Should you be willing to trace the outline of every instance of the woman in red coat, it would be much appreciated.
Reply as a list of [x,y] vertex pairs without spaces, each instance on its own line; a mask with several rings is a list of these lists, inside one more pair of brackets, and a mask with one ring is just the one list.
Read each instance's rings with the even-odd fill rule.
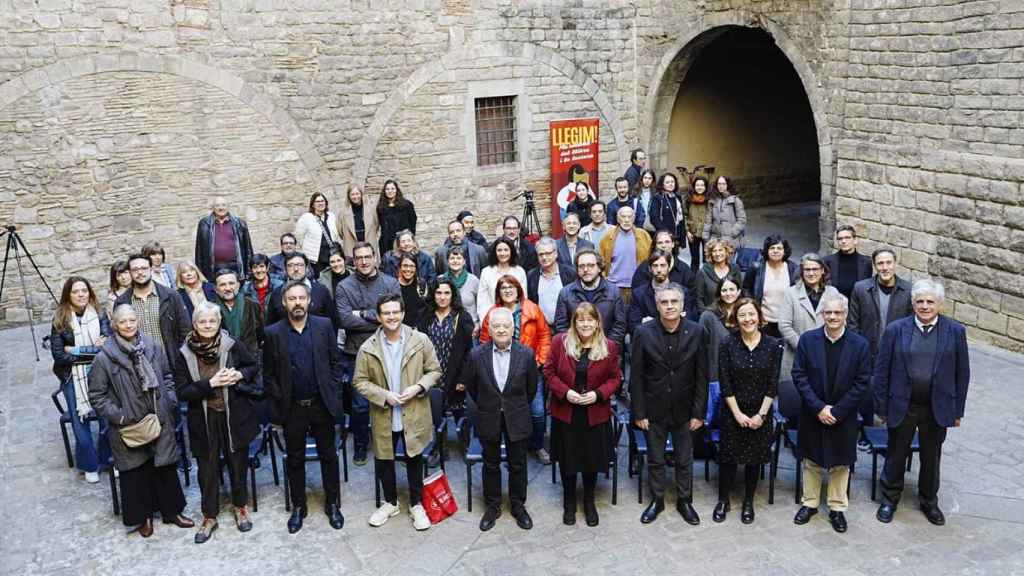
[[621,384],[618,346],[604,335],[599,311],[591,304],[584,302],[576,308],[569,331],[555,337],[543,371],[550,393],[550,411],[552,418],[552,454],[561,467],[563,490],[563,522],[567,525],[575,524],[576,502],[576,475],[581,474],[583,478],[585,519],[588,526],[598,526],[599,519],[594,499],[597,474],[607,470],[614,449],[611,416],[611,399]]

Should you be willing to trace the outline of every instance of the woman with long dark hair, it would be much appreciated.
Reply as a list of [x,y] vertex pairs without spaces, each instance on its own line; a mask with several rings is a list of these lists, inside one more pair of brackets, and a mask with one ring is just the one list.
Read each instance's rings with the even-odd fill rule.
[[311,277],[316,278],[322,270],[328,267],[331,247],[342,240],[337,228],[337,216],[329,210],[328,200],[324,194],[317,192],[310,197],[308,212],[300,216],[296,224],[294,234],[300,250],[307,258],[313,268]]
[[[633,189],[632,195],[640,199],[640,203],[644,209],[644,213],[648,215],[650,214],[651,203],[656,193],[657,175],[652,169],[644,169],[641,173],[639,179]],[[654,232],[658,229],[650,222],[650,217],[648,216],[645,220],[643,228],[649,232]]]
[[691,257],[690,267],[695,273],[699,270],[701,263],[703,240],[703,232],[706,219],[709,199],[708,194],[708,180],[702,176],[697,176],[693,180],[685,200],[686,226],[685,236],[688,243]]
[[105,311],[108,317],[112,314],[113,308],[118,297],[119,297],[132,286],[132,279],[127,260],[119,259],[111,265],[109,273],[109,289],[106,302]]
[[513,275],[524,287],[527,283],[526,274],[522,267],[518,265],[518,256],[514,241],[501,236],[492,243],[489,252],[488,265],[481,272],[477,299],[477,317],[481,320],[496,303],[495,294],[499,277],[506,275]]
[[715,189],[711,197],[701,238],[706,242],[714,238],[724,239],[732,244],[734,251],[741,249],[744,245],[747,218],[742,200],[738,197],[730,179],[725,176],[719,176],[716,180]]
[[50,347],[53,360],[53,372],[59,379],[75,439],[75,465],[89,483],[99,482],[98,468],[106,465],[110,455],[110,448],[106,437],[107,423],[100,418],[98,443],[94,442],[90,426],[86,420],[92,411],[88,396],[88,372],[94,358],[111,333],[111,327],[105,310],[101,306],[89,281],[82,276],[71,276],[65,281],[51,326]]
[[648,220],[656,230],[664,229],[672,231],[679,246],[684,246],[686,242],[684,226],[685,215],[678,183],[678,178],[674,173],[666,172],[657,180],[656,192],[652,198]]
[[403,323],[414,328],[418,325],[420,316],[425,306],[425,300],[428,294],[428,284],[418,277],[418,266],[417,259],[413,256],[402,252],[398,258],[398,267],[397,278],[404,305],[404,316]]
[[575,188],[575,197],[569,204],[567,208],[567,213],[574,213],[578,215],[582,226],[590,225],[591,220],[590,210],[594,203],[597,199],[590,187],[586,182],[581,181],[576,183]]
[[442,372],[440,384],[444,386],[448,408],[454,413],[460,413],[464,410],[465,388],[457,382],[462,370],[462,366],[473,345],[474,322],[468,311],[464,309],[456,284],[452,279],[442,276],[432,285],[426,298],[426,309],[422,315],[416,328],[428,336],[434,346]]
[[766,322],[764,333],[777,338],[781,337],[778,326],[778,314],[784,303],[786,290],[800,280],[799,267],[790,260],[791,249],[787,240],[780,235],[774,234],[765,238],[761,254],[761,261],[749,269],[744,276],[744,293],[753,298],[759,303]]
[[385,181],[376,208],[378,221],[380,229],[379,248],[379,254],[383,255],[393,248],[397,233],[402,230],[409,229],[414,235],[416,231],[417,216],[414,205],[409,199],[405,198],[397,181],[390,179]]

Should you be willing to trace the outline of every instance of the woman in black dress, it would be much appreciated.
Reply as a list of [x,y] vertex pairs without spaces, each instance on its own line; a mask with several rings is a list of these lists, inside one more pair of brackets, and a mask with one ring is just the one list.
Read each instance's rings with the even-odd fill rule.
[[376,209],[380,231],[379,246],[380,250],[379,254],[383,255],[393,248],[397,233],[402,230],[409,229],[414,235],[416,231],[417,216],[414,205],[411,201],[404,197],[397,181],[388,179],[384,184]]
[[404,318],[403,323],[414,328],[418,325],[419,320],[425,306],[425,300],[428,294],[429,288],[418,276],[418,264],[416,258],[408,254],[401,254],[398,263],[398,281],[404,305]]
[[761,332],[765,322],[759,306],[753,299],[745,298],[737,301],[729,317],[730,327],[739,329],[721,343],[719,351],[719,375],[721,394],[729,413],[723,416],[719,485],[719,500],[713,512],[713,521],[723,523],[730,508],[730,492],[739,464],[745,465],[745,487],[741,518],[744,525],[754,522],[753,500],[761,466],[769,461],[773,432],[771,406],[777,392],[782,353],[782,341]]
[[551,452],[554,460],[560,465],[563,487],[563,522],[567,525],[575,525],[576,503],[576,475],[582,474],[584,491],[583,500],[587,526],[598,526],[599,519],[594,499],[597,474],[607,471],[613,449],[611,400],[621,383],[618,346],[605,337],[599,312],[592,304],[584,302],[575,309],[570,330],[555,337],[543,371],[550,393],[549,407],[552,418]]

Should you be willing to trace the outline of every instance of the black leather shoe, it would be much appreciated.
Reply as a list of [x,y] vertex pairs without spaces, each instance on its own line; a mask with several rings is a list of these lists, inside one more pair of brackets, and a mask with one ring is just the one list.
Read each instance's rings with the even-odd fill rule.
[[649,505],[642,514],[641,518],[641,522],[645,524],[651,523],[656,520],[659,514],[664,511],[664,503],[663,499],[654,499]]
[[731,507],[729,502],[719,501],[716,505],[714,509],[712,517],[713,521],[717,523],[721,523],[725,521],[728,513],[730,511]]
[[595,527],[599,525],[599,516],[594,502],[584,500],[583,506],[586,524],[590,527]]
[[485,511],[479,525],[480,530],[485,532],[490,530],[495,526],[496,520],[500,517],[501,513],[500,509],[489,509]]
[[690,502],[677,502],[676,507],[679,513],[688,524],[693,525],[700,525],[700,518]]
[[883,523],[890,523],[893,519],[896,510],[895,506],[887,504],[882,504],[878,509],[876,515],[877,520]]
[[817,509],[805,506],[801,506],[794,518],[794,524],[801,525],[807,524],[814,515],[818,513]]
[[847,530],[847,524],[844,513],[840,511],[830,511],[829,516],[830,524],[837,533],[845,533]]
[[293,534],[301,530],[303,523],[303,519],[307,516],[307,511],[306,507],[294,507],[290,518],[287,523],[287,526],[289,534]]
[[518,527],[524,530],[528,530],[532,529],[533,525],[532,519],[524,507],[523,509],[513,512],[513,515],[516,521]]
[[344,524],[344,517],[339,508],[336,504],[328,504],[325,510],[325,513],[329,519],[329,523],[333,529],[339,530],[343,528]]
[[936,504],[931,506],[922,506],[921,510],[930,523],[937,526],[943,526],[945,523],[945,518],[943,513]]
[[744,524],[750,524],[754,522],[755,517],[755,513],[753,503],[749,501],[744,501],[742,505],[741,516],[741,522]]

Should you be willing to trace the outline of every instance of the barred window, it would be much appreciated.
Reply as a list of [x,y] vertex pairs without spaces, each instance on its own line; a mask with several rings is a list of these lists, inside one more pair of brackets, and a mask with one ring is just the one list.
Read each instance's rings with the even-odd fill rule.
[[511,96],[475,98],[477,166],[485,166],[518,162],[516,118],[516,96]]

